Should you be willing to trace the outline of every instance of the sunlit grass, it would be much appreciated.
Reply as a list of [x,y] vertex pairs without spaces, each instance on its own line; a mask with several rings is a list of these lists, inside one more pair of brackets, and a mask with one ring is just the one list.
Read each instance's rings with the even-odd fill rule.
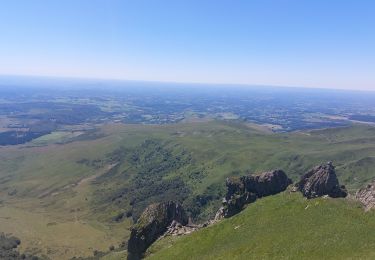
[[375,255],[375,212],[365,213],[358,205],[342,199],[321,199],[307,200],[298,193],[285,192],[278,195],[263,198],[250,205],[238,215],[192,234],[178,238],[168,238],[157,241],[147,252],[151,255],[149,259],[372,259]]

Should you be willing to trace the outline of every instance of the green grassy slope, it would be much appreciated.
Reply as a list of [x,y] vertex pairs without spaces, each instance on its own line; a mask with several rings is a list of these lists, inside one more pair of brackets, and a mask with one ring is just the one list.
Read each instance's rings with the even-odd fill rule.
[[109,166],[105,162],[101,167],[76,162],[84,158],[92,160],[101,158],[115,147],[115,142],[112,135],[108,134],[105,138],[70,143],[63,145],[50,145],[42,147],[30,147],[30,144],[22,146],[4,147],[0,148],[0,193],[1,197],[0,208],[0,230],[7,233],[17,234],[22,241],[20,250],[50,257],[52,259],[69,259],[75,256],[91,256],[94,250],[108,250],[109,246],[118,244],[129,236],[127,228],[132,224],[129,220],[121,223],[102,222],[93,214],[90,204],[92,197],[91,178],[107,172]]
[[[230,123],[222,121],[204,122],[157,126],[135,125],[103,125],[98,133],[78,136],[75,141],[63,144],[50,144],[41,147],[30,144],[10,147],[0,147],[0,231],[11,232],[24,241],[20,250],[33,250],[37,248],[44,248],[41,253],[64,259],[77,255],[91,255],[94,249],[107,250],[110,245],[117,245],[128,238],[129,232],[127,228],[133,223],[130,217],[115,223],[112,219],[122,213],[131,211],[136,216],[150,203],[167,199],[181,199],[185,207],[199,220],[206,219],[216,211],[225,192],[224,182],[227,176],[244,174],[249,171],[256,172],[280,168],[295,180],[309,168],[319,163],[331,160],[335,163],[340,181],[353,191],[368,182],[375,177],[375,127],[360,125],[350,127],[297,133],[277,134],[267,133],[241,123]],[[83,239],[80,233],[86,234],[94,239]],[[69,240],[65,239],[69,232],[70,236]]]
[[170,237],[158,241],[148,249],[149,259],[295,259],[375,259],[375,212],[365,213],[358,205],[351,203],[344,199],[322,199],[307,200],[298,193],[285,192],[278,195],[263,198],[248,206],[244,211],[237,215],[189,235],[181,237]]
[[[242,124],[219,122],[209,122],[207,123],[184,124],[129,129],[123,133],[120,143],[123,147],[117,170],[97,180],[97,205],[100,212],[118,212],[119,210],[130,211],[137,215],[150,203],[172,198],[182,200],[186,208],[198,219],[205,219],[217,209],[225,192],[224,181],[226,177],[233,175],[242,175],[248,172],[259,172],[277,168],[282,168],[295,182],[308,169],[317,164],[331,160],[335,164],[340,181],[348,186],[349,190],[353,191],[373,179],[375,174],[372,170],[375,166],[375,128],[361,125],[348,128],[341,128],[307,132],[283,134],[270,134],[259,131]],[[130,149],[127,144],[128,139],[141,141]]]

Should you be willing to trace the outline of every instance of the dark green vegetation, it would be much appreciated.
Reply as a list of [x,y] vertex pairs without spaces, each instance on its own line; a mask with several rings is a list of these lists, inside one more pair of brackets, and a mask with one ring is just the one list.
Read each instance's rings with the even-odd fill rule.
[[13,233],[23,241],[19,250],[39,255],[45,254],[57,259],[67,259],[74,256],[91,256],[94,250],[107,251],[113,246],[118,249],[120,243],[128,239],[130,226],[148,204],[165,200],[178,200],[196,221],[205,220],[213,215],[219,207],[225,192],[225,177],[260,172],[281,168],[295,181],[308,169],[322,162],[333,161],[340,181],[352,192],[375,177],[375,127],[362,125],[306,132],[284,133],[268,133],[257,127],[235,122],[211,121],[198,123],[183,123],[171,125],[105,125],[94,133],[87,133],[60,145],[46,139],[41,146],[23,145],[0,148],[0,193],[2,200],[0,207],[0,231]]
[[0,101],[0,116],[1,120],[0,125],[0,146],[21,144],[26,143],[41,136],[47,135],[56,130],[64,130],[70,132],[74,131],[78,128],[83,128],[82,124],[89,122],[93,124],[98,122],[102,119],[110,116],[110,113],[105,113],[98,107],[94,105],[81,105],[72,103],[52,102],[43,102],[36,101],[32,102],[15,102],[2,104]]
[[28,260],[38,260],[39,258],[35,256],[26,255],[24,254],[20,254],[16,249],[19,245],[21,242],[19,239],[13,236],[8,236],[3,233],[0,233],[0,259],[4,259],[21,260],[21,259]]
[[222,221],[212,226],[183,237],[168,237],[158,241],[148,249],[149,259],[374,259],[375,255],[375,212],[365,213],[360,206],[347,200],[341,199],[322,198],[310,200],[303,198],[300,193],[291,193],[287,192],[261,199],[250,205],[241,213],[233,217]]
[[[192,164],[192,157],[185,151],[171,148],[158,141],[151,139],[147,139],[135,148],[128,148],[122,147],[110,154],[109,157],[110,162],[116,165],[110,172],[96,179],[95,184],[97,186],[95,194],[100,204],[105,205],[115,204],[118,208],[130,208],[126,214],[136,220],[145,208],[153,202],[169,200],[167,198],[174,198],[175,200],[182,201],[188,197],[190,190],[183,180],[176,172],[185,168]],[[113,187],[114,180],[117,180],[117,187]],[[125,169],[120,168],[125,165]]]
[[23,131],[17,132],[19,131],[8,131],[0,133],[0,145],[13,145],[22,144],[30,141],[36,138],[40,137],[44,135],[50,134],[50,132],[46,131],[41,132]]
[[241,124],[228,124],[221,122],[205,123],[163,127],[153,127],[150,132],[145,128],[135,133],[130,132],[126,133],[135,138],[141,135],[148,136],[135,145],[119,148],[109,155],[110,162],[117,165],[110,172],[96,179],[96,203],[104,207],[99,207],[101,211],[112,211],[131,215],[136,219],[145,207],[153,202],[164,201],[171,198],[183,202],[184,206],[195,220],[205,219],[213,214],[224,194],[224,179],[229,176],[236,175],[242,175],[248,172],[259,172],[277,168],[281,168],[295,181],[308,169],[317,164],[331,160],[335,163],[340,181],[353,191],[371,180],[375,175],[373,171],[375,151],[375,128],[363,126],[323,130],[306,133],[282,134],[265,134]]

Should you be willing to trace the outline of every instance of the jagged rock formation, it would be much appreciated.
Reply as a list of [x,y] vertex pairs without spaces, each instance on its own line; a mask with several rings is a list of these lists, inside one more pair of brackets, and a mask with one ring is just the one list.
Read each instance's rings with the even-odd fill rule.
[[313,168],[303,175],[300,181],[296,185],[297,190],[302,192],[305,197],[309,198],[313,198],[322,196],[327,195],[334,198],[343,197],[347,197],[347,192],[344,186],[340,186],[335,172],[335,168],[331,162],[327,162],[329,163],[319,165]]
[[188,218],[184,210],[180,204],[170,201],[169,202],[153,204],[147,207],[141,215],[137,222],[132,229],[129,241],[128,242],[128,260],[133,260],[140,259],[142,255],[151,244],[168,230],[168,228],[173,222],[181,224],[183,226],[188,223]]
[[[224,217],[227,218],[239,213],[248,204],[253,202],[262,197],[276,194],[285,190],[292,182],[282,170],[276,170],[254,175],[250,175],[239,177],[231,177],[226,179],[227,193],[223,201],[223,205],[217,213],[214,220],[211,220],[201,225],[188,224],[189,220],[185,212],[180,204],[172,202],[153,204],[147,207],[138,220],[132,229],[130,238],[128,242],[128,260],[136,260],[141,258],[143,254],[150,245],[160,237],[170,235],[175,236],[189,234],[201,228],[212,224]],[[344,186],[340,186],[332,162],[326,163],[315,167],[306,173],[296,185],[296,189],[302,192],[305,197],[312,198],[325,195],[333,197],[345,197],[347,193]],[[366,188],[362,193],[358,192],[358,196],[363,197],[365,201],[370,201],[370,196],[374,207],[375,199],[375,184]],[[368,195],[368,188],[372,193]]]
[[373,208],[375,208],[375,179],[374,181],[358,191],[357,192],[355,197],[358,200],[365,206],[365,210],[367,211]]
[[188,224],[189,220],[185,212],[180,204],[172,202],[153,204],[146,208],[133,228],[128,243],[128,260],[133,260],[140,259],[149,246],[160,237],[171,235],[176,236],[189,234],[199,229],[210,225],[214,223],[222,217],[229,217],[241,211],[245,205],[252,202],[261,197],[276,194],[285,190],[292,182],[282,170],[275,170],[257,175],[250,175],[248,176],[228,178],[226,182],[228,191],[224,200],[224,205],[219,211],[214,220],[210,220],[205,223],[200,225]]
[[167,231],[164,233],[162,237],[169,236],[177,236],[186,235],[191,233],[203,227],[203,225],[197,225],[191,224],[183,225],[180,223],[176,221],[172,221],[172,223],[167,227]]
[[285,190],[292,182],[282,170],[273,170],[275,171],[265,172],[258,175],[251,175],[239,177],[235,177],[227,178],[226,183],[227,189],[227,193],[223,201],[223,207],[219,209],[215,217],[215,221],[223,217],[230,217],[238,213],[243,209],[245,205],[254,202],[258,198],[270,195],[273,195]]

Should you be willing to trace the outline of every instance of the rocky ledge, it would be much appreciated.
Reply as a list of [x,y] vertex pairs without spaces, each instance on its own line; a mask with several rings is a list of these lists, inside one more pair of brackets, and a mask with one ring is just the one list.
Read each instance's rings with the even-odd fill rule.
[[358,200],[364,205],[366,211],[367,211],[374,208],[375,210],[375,179],[374,181],[358,191],[357,192],[355,197]]
[[335,168],[331,162],[327,162],[329,163],[319,165],[313,168],[303,175],[299,182],[296,184],[295,188],[299,191],[301,191],[304,196],[308,198],[313,198],[322,196],[327,195],[334,198],[343,197],[347,197],[347,192],[344,185],[340,186],[335,172]]
[[225,218],[230,217],[242,211],[245,205],[254,202],[258,198],[276,194],[285,190],[292,182],[282,170],[273,170],[275,171],[266,172],[256,175],[251,175],[239,177],[235,177],[227,178],[226,183],[227,189],[227,193],[223,201],[223,207],[220,208],[215,217],[216,220],[225,217]]
[[[255,201],[259,198],[279,193],[285,190],[292,182],[282,170],[275,170],[255,175],[250,175],[238,177],[231,177],[226,179],[227,192],[223,201],[223,205],[219,210],[214,219],[200,225],[196,225],[189,223],[188,217],[181,205],[171,201],[163,203],[152,204],[146,208],[132,229],[128,245],[128,260],[136,260],[141,259],[144,253],[149,246],[160,237],[185,235],[212,224],[223,218],[228,218],[242,211],[246,205]],[[294,187],[294,191],[301,191],[306,198],[313,198],[326,195],[335,198],[348,196],[344,186],[340,186],[332,162],[327,163],[317,166],[308,171]],[[369,208],[375,207],[375,181],[374,183],[357,192],[357,198]]]
[[180,223],[176,221],[172,221],[172,223],[168,226],[166,231],[163,235],[162,237],[171,236],[176,236],[187,235],[205,226],[203,225],[205,224],[199,225],[191,224],[183,225]]
[[141,259],[142,255],[150,245],[168,230],[172,223],[176,226],[180,225],[184,226],[188,223],[188,219],[187,215],[184,210],[180,204],[170,201],[169,202],[153,204],[147,207],[141,215],[137,222],[132,229],[131,232],[130,238],[128,242],[128,260],[134,260]]

